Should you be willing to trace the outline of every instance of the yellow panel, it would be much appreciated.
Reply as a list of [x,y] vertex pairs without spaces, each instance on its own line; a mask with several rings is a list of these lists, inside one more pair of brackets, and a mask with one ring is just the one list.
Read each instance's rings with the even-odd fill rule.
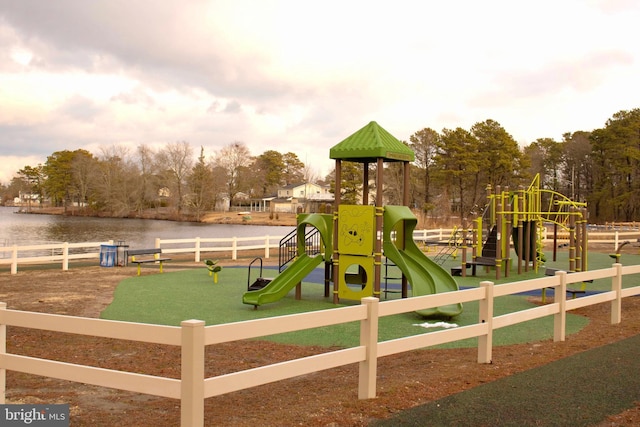
[[362,256],[340,255],[339,262],[339,289],[338,294],[339,298],[359,301],[362,298],[373,295],[374,269],[374,258]]
[[371,256],[374,251],[375,224],[375,206],[347,205],[340,205],[338,215],[338,249],[341,254],[360,255],[364,255]]

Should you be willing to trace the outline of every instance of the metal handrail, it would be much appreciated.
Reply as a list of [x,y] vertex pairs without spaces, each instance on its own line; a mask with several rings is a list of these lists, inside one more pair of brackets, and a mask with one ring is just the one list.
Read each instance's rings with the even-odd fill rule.
[[[297,247],[297,229],[295,229],[280,240],[279,253],[279,272],[282,272],[288,263],[295,259],[298,254]],[[322,241],[320,233],[317,228],[314,227],[305,233],[305,251],[314,255],[322,251]]]

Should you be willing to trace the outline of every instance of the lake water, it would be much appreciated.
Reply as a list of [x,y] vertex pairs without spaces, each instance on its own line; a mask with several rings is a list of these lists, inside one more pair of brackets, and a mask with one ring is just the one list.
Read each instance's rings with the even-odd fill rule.
[[157,238],[165,239],[210,238],[221,238],[263,236],[285,236],[295,227],[273,226],[209,224],[155,220],[82,217],[16,213],[19,208],[9,207],[0,207],[0,246],[19,245],[29,245],[66,242],[86,242],[123,241],[131,247],[153,247]]

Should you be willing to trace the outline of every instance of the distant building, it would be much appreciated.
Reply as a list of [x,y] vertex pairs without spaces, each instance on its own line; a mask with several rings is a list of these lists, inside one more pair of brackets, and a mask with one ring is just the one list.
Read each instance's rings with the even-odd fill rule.
[[327,204],[332,204],[335,196],[331,193],[329,185],[321,185],[313,183],[300,183],[282,187],[277,190],[277,195],[252,200],[252,210],[289,213],[304,212],[317,212],[321,211],[320,205]]
[[36,203],[38,203],[39,199],[39,195],[35,193],[19,191],[19,196],[14,198],[14,205],[17,206],[21,206],[30,205]]

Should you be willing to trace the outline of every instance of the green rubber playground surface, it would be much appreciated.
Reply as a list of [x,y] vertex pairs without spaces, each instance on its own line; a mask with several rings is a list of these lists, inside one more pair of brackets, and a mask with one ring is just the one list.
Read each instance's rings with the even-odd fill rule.
[[[324,288],[317,279],[303,281],[302,300],[295,300],[293,291],[279,301],[261,306],[255,311],[251,305],[242,304],[242,296],[247,287],[248,269],[244,267],[225,267],[219,274],[218,283],[214,283],[203,262],[202,268],[131,277],[118,284],[112,304],[103,311],[101,317],[106,319],[179,326],[181,321],[191,319],[203,320],[209,325],[226,323],[328,309],[357,304],[359,302],[342,300],[337,306],[323,296]],[[382,318],[380,322],[380,341],[440,330],[442,328],[424,328],[418,324],[443,321],[461,326],[476,323],[478,318],[478,303],[465,303],[463,313],[451,319],[426,319],[413,312]],[[272,341],[291,344],[347,347],[359,345],[359,322],[346,324],[272,336],[265,338]],[[500,329],[495,332],[494,344],[499,346],[525,342],[533,342],[553,338],[553,320],[551,316],[547,317]],[[486,272],[479,267],[477,277],[454,277],[461,288],[478,286],[481,281],[490,280],[498,284],[544,276],[544,268],[518,275],[514,265],[509,277],[496,281],[494,271]],[[528,295],[515,295],[498,298],[495,304],[496,315],[522,310],[535,305],[527,300]],[[589,270],[610,267],[614,261],[606,254],[589,254]],[[587,324],[588,319],[568,313],[567,320],[567,335],[577,332]],[[588,292],[609,290],[611,285],[611,280],[597,280],[587,286]],[[544,266],[563,269],[568,267],[567,254],[559,253],[556,262],[548,261]],[[477,345],[476,338],[444,345],[438,347],[473,347]],[[640,264],[640,255],[623,255],[622,264]],[[398,280],[384,280],[382,286],[385,300],[384,286],[391,290],[398,290]],[[459,260],[450,259],[442,267],[448,269],[459,264]],[[263,276],[276,277],[277,270],[265,269]],[[397,273],[388,268],[382,273],[389,277],[396,277]],[[385,294],[388,299],[400,298],[397,292]],[[323,277],[322,268],[315,272],[315,277]]]
[[560,426],[583,427],[599,425],[608,415],[620,413],[635,406],[635,402],[640,395],[640,377],[637,373],[640,335],[593,349],[532,369],[503,378],[402,412],[391,418],[370,423],[371,427],[420,426],[501,426],[505,427],[546,426]]

